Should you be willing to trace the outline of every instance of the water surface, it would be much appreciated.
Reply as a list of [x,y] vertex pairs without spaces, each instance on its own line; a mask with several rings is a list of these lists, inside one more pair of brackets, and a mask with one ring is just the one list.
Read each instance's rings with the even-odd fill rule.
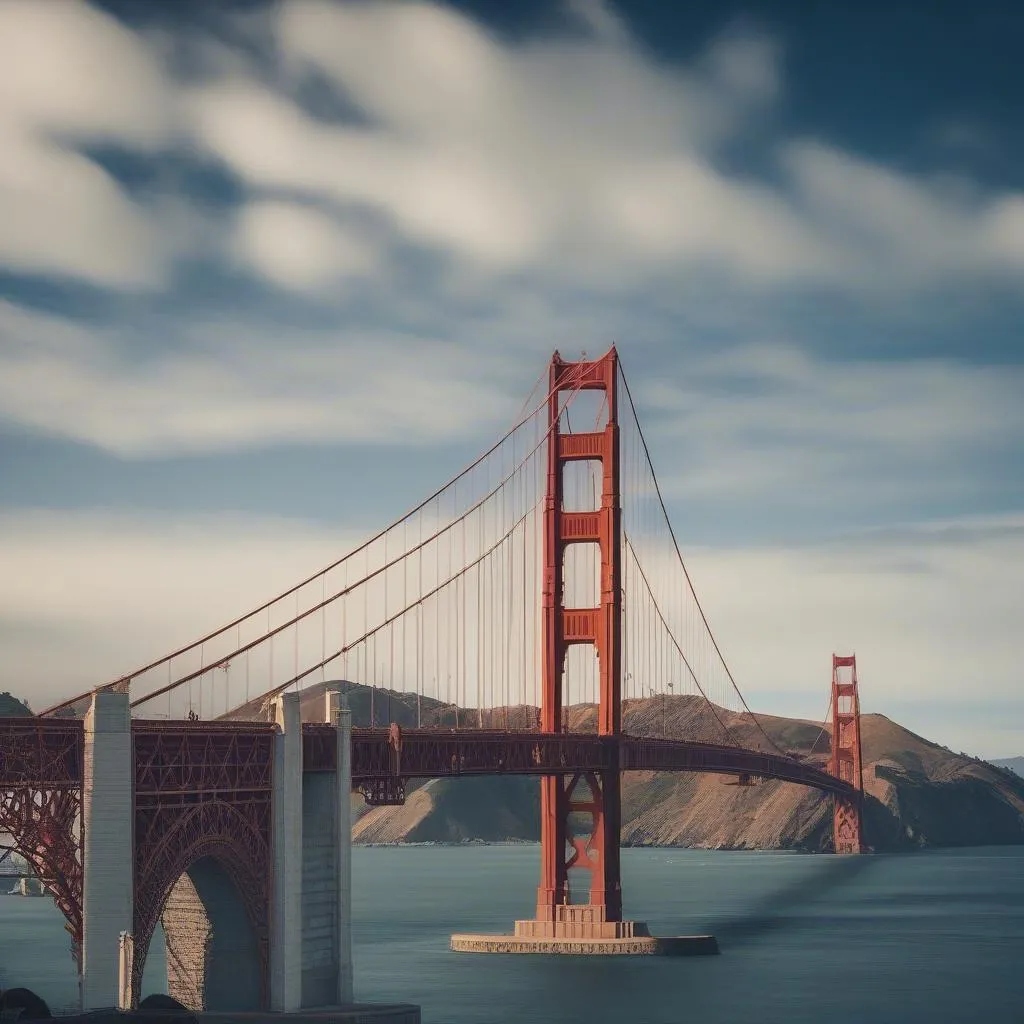
[[[636,849],[622,851],[626,914],[649,923],[655,934],[715,933],[723,955],[696,959],[487,956],[448,952],[448,935],[454,931],[509,932],[513,919],[531,915],[538,870],[536,846],[471,846],[458,848],[359,848],[353,852],[353,920],[357,998],[420,1003],[426,1024],[490,1024],[574,1022],[629,1024],[671,1024],[676,1021],[843,1024],[936,1024],[983,1021],[993,1024],[1024,1024],[1024,847],[944,851],[908,855],[845,857]],[[25,983],[58,1007],[74,1002],[76,986],[61,920],[49,899],[0,898],[0,984]],[[147,966],[145,991],[157,990],[163,980],[159,948]]]

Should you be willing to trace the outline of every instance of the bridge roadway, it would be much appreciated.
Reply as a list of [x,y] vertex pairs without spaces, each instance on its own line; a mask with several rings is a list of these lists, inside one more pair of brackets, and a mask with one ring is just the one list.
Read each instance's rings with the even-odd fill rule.
[[[545,775],[607,770],[691,771],[784,780],[855,799],[855,788],[814,764],[795,757],[723,745],[632,736],[611,737],[577,733],[552,734],[461,729],[398,729],[393,728],[353,728],[351,758],[353,787],[363,790],[375,802],[398,802],[402,795],[399,780],[476,775]],[[82,720],[26,717],[0,720],[0,788],[30,784],[54,789],[81,785],[83,744]],[[163,734],[167,739],[191,737],[251,738],[274,730],[274,726],[259,722],[134,720],[135,734]],[[303,724],[303,765],[305,771],[334,770],[337,749],[332,726]],[[198,765],[173,764],[173,758],[162,767],[168,790],[183,791],[200,788]]]
[[[420,778],[502,774],[537,775],[606,770],[690,771],[778,779],[853,798],[857,796],[854,787],[814,764],[789,756],[722,745],[624,735],[618,738],[586,733],[548,734],[525,732],[437,729],[402,730],[399,739],[388,729],[354,728],[352,743],[352,774],[354,787],[387,777]],[[307,770],[317,770],[317,726],[305,726],[304,753]]]

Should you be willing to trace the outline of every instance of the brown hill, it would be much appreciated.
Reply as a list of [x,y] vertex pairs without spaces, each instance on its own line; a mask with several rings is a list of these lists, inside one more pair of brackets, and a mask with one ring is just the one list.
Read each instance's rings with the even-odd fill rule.
[[[884,716],[875,714],[862,717],[867,842],[878,851],[922,847],[1024,843],[1024,780],[980,760],[958,755],[909,731]],[[704,774],[636,772],[623,775],[623,842],[633,845],[671,845],[730,849],[755,848],[826,849],[831,841],[831,800],[813,790],[776,780],[743,787],[724,777]],[[366,808],[359,797],[353,797],[357,817],[352,834],[358,843],[537,840],[539,832],[539,790],[535,779],[499,778],[436,779],[412,785],[404,807]],[[721,742],[722,734],[713,709],[700,698],[681,696],[625,702],[624,729],[634,735],[670,735],[685,739]],[[423,697],[417,713],[417,697],[377,690],[371,697],[376,724],[394,720],[405,726],[444,724],[478,722],[478,711],[451,708]],[[781,748],[823,763],[830,752],[830,735],[813,722],[758,715],[760,726]],[[717,708],[717,714],[741,745],[767,748],[765,738],[750,718]],[[522,728],[537,716],[534,707],[486,711],[484,726]],[[371,693],[367,687],[344,683],[355,724],[370,725]],[[592,704],[568,708],[571,729],[594,732],[597,712]],[[307,688],[302,699],[303,719],[319,720],[323,706],[323,684]],[[259,710],[251,707],[237,717],[254,716]]]

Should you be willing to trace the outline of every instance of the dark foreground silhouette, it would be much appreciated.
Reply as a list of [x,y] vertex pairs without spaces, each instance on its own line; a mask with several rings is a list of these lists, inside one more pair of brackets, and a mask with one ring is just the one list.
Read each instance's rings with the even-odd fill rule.
[[[97,1010],[82,1014],[62,1017],[61,1024],[75,1024],[79,1022],[94,1024],[113,1024],[131,1021],[144,1021],[148,1024],[197,1024],[196,1017],[186,1007],[168,994],[150,994],[140,1002],[138,1010],[128,1013],[121,1012],[115,1009]],[[0,1015],[5,1021],[51,1020],[52,1016],[46,1001],[30,990],[25,988],[10,988],[0,993]]]

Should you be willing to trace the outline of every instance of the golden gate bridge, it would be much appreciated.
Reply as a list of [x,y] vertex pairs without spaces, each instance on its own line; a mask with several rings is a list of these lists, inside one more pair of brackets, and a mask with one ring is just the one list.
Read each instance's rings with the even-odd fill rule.
[[[81,719],[96,691],[126,694],[132,712],[137,843],[166,841],[159,808],[167,794],[191,793],[199,803],[231,802],[232,786],[262,792],[271,784],[262,768],[276,697],[338,678],[378,694],[370,727],[351,731],[351,782],[371,804],[402,803],[409,779],[482,774],[526,774],[541,778],[541,872],[535,906],[536,935],[621,934],[623,923],[619,860],[621,771],[699,771],[798,783],[832,795],[835,852],[862,852],[859,706],[854,658],[833,656],[830,757],[818,761],[780,748],[747,704],[705,616],[677,542],[618,353],[614,347],[601,358],[571,362],[555,354],[513,426],[479,458],[413,509],[340,559],[253,610],[100,688],[60,702],[33,719],[0,719],[0,823],[55,895],[77,943],[81,938],[80,792],[82,776]],[[178,862],[136,878],[136,932],[148,943]],[[335,770],[338,752],[324,726],[303,726],[303,771]],[[190,827],[232,830],[227,817],[204,812]],[[246,819],[254,834],[268,835],[261,811]],[[238,842],[227,835],[217,855],[230,860]],[[268,868],[261,861],[248,869],[255,877]]]

